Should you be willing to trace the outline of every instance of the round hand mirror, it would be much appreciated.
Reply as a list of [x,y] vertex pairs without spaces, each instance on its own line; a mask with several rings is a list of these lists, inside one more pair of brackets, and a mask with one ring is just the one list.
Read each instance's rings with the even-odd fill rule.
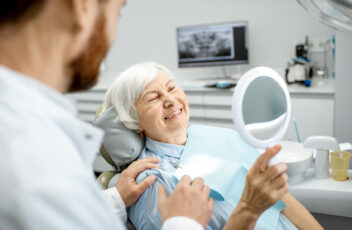
[[[246,142],[254,147],[263,149],[271,147],[279,142],[284,137],[289,125],[291,114],[291,106],[290,97],[286,83],[284,81],[278,73],[272,69],[267,67],[256,67],[245,73],[238,82],[233,95],[232,102],[233,121],[237,130],[241,136]],[[272,165],[280,162],[280,154],[278,154],[273,158],[272,158],[269,164]]]

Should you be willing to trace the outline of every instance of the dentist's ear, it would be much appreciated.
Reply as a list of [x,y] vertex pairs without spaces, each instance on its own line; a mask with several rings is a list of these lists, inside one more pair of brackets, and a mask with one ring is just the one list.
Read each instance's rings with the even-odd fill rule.
[[83,36],[88,38],[91,33],[94,26],[95,21],[97,17],[99,9],[98,1],[97,0],[91,1],[93,0],[67,0],[68,4],[69,10],[71,10],[72,16],[71,21],[72,19],[72,27],[75,33],[76,32],[80,32],[84,34]]
[[63,28],[72,38],[70,43],[67,48],[67,52],[68,58],[73,59],[77,57],[82,51],[85,47],[88,42],[91,35],[96,22],[99,11],[99,0],[54,0],[67,9],[62,13],[62,21],[58,22]]

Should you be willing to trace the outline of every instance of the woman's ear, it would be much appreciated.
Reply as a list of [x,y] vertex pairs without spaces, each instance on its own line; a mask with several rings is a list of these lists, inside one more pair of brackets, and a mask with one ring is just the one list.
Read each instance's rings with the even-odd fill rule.
[[144,130],[141,128],[140,127],[137,131],[137,133],[141,136],[139,137],[144,138]]

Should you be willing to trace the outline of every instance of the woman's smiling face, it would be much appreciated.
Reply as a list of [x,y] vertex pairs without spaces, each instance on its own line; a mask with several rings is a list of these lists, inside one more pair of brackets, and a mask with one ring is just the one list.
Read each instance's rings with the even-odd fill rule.
[[143,90],[140,96],[135,103],[136,108],[140,122],[140,127],[148,137],[161,142],[171,143],[173,139],[186,134],[186,131],[189,119],[189,108],[186,96],[183,90],[177,86],[175,82],[165,72],[160,70],[155,77]]

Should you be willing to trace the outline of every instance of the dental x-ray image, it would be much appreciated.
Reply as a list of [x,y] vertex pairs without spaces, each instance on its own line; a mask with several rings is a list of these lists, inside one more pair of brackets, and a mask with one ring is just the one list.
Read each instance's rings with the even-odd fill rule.
[[177,27],[177,40],[178,63],[179,67],[189,67],[206,66],[225,65],[248,64],[248,44],[247,29],[248,23],[244,21],[240,21],[236,22],[229,22],[213,24],[186,26]]
[[181,31],[178,37],[179,53],[179,57],[180,61],[186,61],[191,59],[194,61],[210,60],[219,59],[233,59],[235,54],[234,49],[234,36],[232,28],[226,27],[218,27],[212,28],[207,27],[203,28],[199,28],[190,30]]

